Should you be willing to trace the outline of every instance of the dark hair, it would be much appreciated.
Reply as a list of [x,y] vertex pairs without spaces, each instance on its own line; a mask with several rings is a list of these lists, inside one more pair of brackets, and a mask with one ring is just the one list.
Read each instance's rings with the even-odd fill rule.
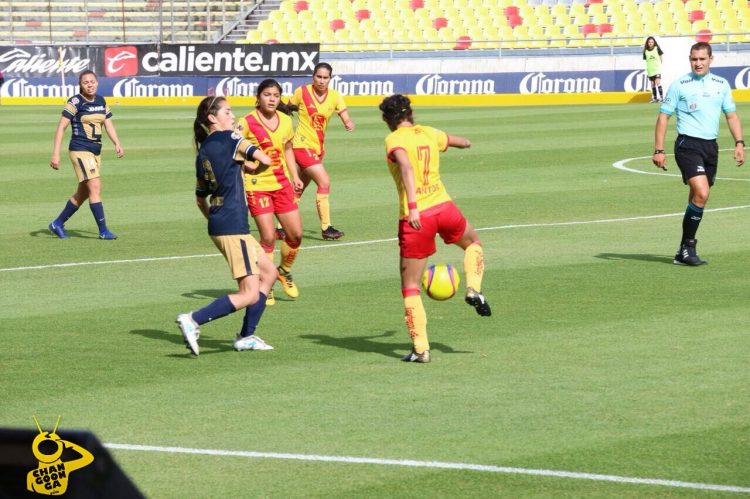
[[382,113],[382,118],[392,131],[396,129],[399,123],[406,121],[413,123],[413,111],[410,104],[410,100],[407,96],[400,94],[394,94],[384,99],[379,106]]
[[315,75],[319,69],[327,69],[330,75],[331,73],[331,76],[333,71],[331,65],[325,62],[320,62],[314,67],[313,74],[314,75]]
[[211,124],[209,119],[209,115],[216,115],[219,109],[226,98],[222,96],[207,96],[199,103],[196,114],[193,126],[194,136],[194,145],[196,149],[200,148],[201,143],[208,137]]
[[706,42],[698,42],[691,46],[691,48],[690,52],[692,53],[693,51],[702,50],[707,50],[708,57],[712,57],[712,48],[710,44]]
[[[266,89],[272,87],[276,87],[281,95],[282,89],[280,84],[274,79],[264,79],[259,85],[256,91],[256,108],[259,107],[259,99],[262,92]],[[280,100],[277,109],[285,114],[290,115],[294,112],[298,111],[298,106],[284,102],[283,100]]]
[[648,49],[648,41],[652,39],[654,43],[654,47],[660,55],[663,53],[659,46],[658,42],[656,41],[655,37],[651,36],[648,36],[645,41],[644,43],[643,54],[645,60],[645,54]]
[[82,95],[83,91],[81,84],[83,78],[88,75],[93,75],[96,81],[97,80],[98,82],[98,77],[94,71],[92,70],[85,70],[79,74],[79,81],[78,79],[79,86],[79,90]]

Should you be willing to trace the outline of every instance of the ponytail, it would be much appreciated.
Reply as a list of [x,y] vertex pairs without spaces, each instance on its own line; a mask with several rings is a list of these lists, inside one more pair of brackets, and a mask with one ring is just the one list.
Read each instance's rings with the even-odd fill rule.
[[194,138],[193,140],[196,151],[209,135],[211,123],[209,119],[209,115],[216,115],[221,105],[226,99],[220,96],[207,96],[199,104],[196,113],[196,117],[193,126]]

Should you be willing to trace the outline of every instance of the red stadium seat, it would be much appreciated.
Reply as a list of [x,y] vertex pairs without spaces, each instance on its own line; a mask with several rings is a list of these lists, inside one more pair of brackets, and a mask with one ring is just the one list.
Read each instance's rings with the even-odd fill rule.
[[701,10],[694,10],[688,13],[688,19],[692,24],[696,21],[703,20],[705,19],[705,12]]
[[465,50],[470,48],[472,43],[471,36],[463,35],[458,38],[454,47],[453,46],[453,50]]
[[269,39],[265,41],[265,44],[270,44],[268,45],[277,44],[280,42],[278,40],[274,39]]
[[303,0],[297,0],[299,1],[295,2],[293,7],[294,11],[298,13],[302,11],[307,10],[309,9],[309,5],[307,1]]
[[367,9],[361,9],[357,11],[356,10],[355,17],[357,21],[361,21],[364,19],[369,19],[371,16],[371,12]]
[[443,17],[438,17],[433,20],[432,25],[436,30],[447,27],[448,23],[447,19]]
[[25,26],[28,27],[39,27],[42,25],[41,21],[26,21]]
[[106,14],[106,12],[104,11],[91,11],[93,12],[89,12],[88,15],[91,18],[104,18]]
[[336,31],[340,29],[345,29],[346,25],[345,21],[341,19],[335,19],[330,22],[330,29],[335,32]]
[[581,29],[581,33],[586,37],[591,34],[597,33],[598,29],[597,25],[589,23],[590,24],[584,24]]
[[606,33],[612,33],[613,31],[613,25],[610,23],[603,23],[598,25],[597,26],[597,31],[600,35]]
[[422,8],[424,8],[424,0],[410,0],[409,5],[412,10],[416,10]]
[[523,20],[519,15],[515,14],[507,17],[507,21],[509,26],[512,28],[514,28],[523,24]]
[[517,6],[509,6],[504,8],[503,12],[506,17],[507,18],[511,16],[518,16],[519,14],[519,10]]
[[706,43],[710,42],[712,38],[712,34],[711,30],[707,29],[702,29],[697,32],[696,37],[696,41],[701,42],[706,42]]

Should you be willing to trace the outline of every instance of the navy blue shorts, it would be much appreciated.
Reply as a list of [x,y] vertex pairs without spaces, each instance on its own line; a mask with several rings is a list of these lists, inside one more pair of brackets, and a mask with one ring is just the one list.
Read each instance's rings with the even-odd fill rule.
[[707,177],[709,186],[713,186],[716,175],[718,164],[718,145],[716,140],[709,140],[692,137],[684,135],[678,135],[674,145],[675,160],[682,174],[683,181],[686,185],[689,178],[702,175]]

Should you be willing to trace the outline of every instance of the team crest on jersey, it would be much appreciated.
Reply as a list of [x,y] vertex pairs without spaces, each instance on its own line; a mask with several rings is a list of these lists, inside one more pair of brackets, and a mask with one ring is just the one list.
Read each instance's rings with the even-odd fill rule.
[[231,138],[235,140],[239,140],[243,137],[237,133],[232,131]]
[[77,97],[73,97],[71,100],[71,102],[72,104],[77,105],[80,101]]

